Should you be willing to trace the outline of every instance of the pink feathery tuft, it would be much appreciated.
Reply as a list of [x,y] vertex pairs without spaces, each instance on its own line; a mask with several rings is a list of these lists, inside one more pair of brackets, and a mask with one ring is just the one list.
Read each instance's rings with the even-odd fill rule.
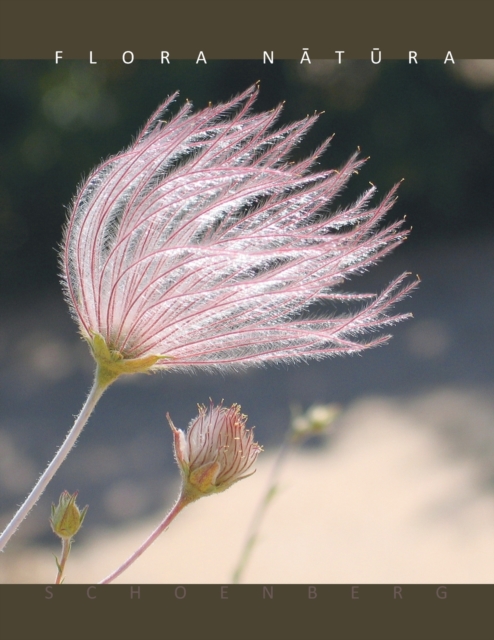
[[[317,119],[315,115],[278,129],[272,129],[282,107],[261,114],[250,111],[259,91],[255,85],[229,102],[194,113],[188,101],[168,122],[163,119],[176,93],[154,113],[132,145],[96,168],[81,187],[73,203],[66,229],[61,260],[66,296],[83,335],[90,343],[94,334],[101,334],[109,350],[126,360],[160,355],[153,368],[232,367],[269,362],[294,361],[359,351],[382,343],[390,336],[378,336],[366,341],[361,338],[408,316],[390,314],[390,308],[415,286],[400,276],[378,296],[343,293],[338,288],[351,274],[362,272],[402,242],[408,233],[398,221],[385,228],[380,224],[393,203],[396,187],[376,206],[369,205],[376,188],[370,188],[352,205],[332,213],[329,206],[364,160],[352,156],[340,171],[312,171],[313,164],[329,144],[328,140],[311,157],[298,163],[289,162],[289,154]],[[310,311],[313,304],[322,300],[347,305],[345,313],[315,317]]]

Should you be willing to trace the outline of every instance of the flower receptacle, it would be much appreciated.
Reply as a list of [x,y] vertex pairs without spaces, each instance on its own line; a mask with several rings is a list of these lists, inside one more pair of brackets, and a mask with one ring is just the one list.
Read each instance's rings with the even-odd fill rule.
[[99,385],[103,387],[109,386],[113,382],[122,374],[145,373],[150,372],[152,367],[160,360],[171,359],[171,357],[162,355],[150,355],[139,358],[128,358],[118,350],[110,348],[102,335],[96,332],[92,332],[90,338],[86,338],[91,346],[92,354],[97,364],[97,377]]

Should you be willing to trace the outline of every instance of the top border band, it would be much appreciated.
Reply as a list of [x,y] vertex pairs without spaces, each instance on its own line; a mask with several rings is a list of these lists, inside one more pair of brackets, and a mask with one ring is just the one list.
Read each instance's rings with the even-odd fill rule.
[[372,50],[379,51],[382,59],[408,59],[411,50],[421,59],[444,59],[449,52],[457,59],[494,59],[494,39],[491,34],[494,21],[494,3],[490,0],[307,0],[186,0],[172,2],[148,0],[3,0],[0,6],[0,59],[55,59],[55,51],[63,51],[63,59],[88,59],[90,54],[99,60],[119,60],[125,52],[131,52],[136,60],[161,60],[161,51],[168,52],[170,60],[197,60],[201,51],[207,60],[224,59],[263,59],[264,52],[278,60],[301,60],[305,48],[311,59],[338,59],[339,51],[347,59],[370,59]]

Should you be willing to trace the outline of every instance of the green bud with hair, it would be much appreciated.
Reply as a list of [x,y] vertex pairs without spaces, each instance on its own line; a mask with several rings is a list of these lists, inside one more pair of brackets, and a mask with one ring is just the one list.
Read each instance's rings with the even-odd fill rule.
[[50,523],[53,530],[56,535],[63,539],[70,539],[80,530],[88,508],[87,504],[81,511],[75,503],[78,493],[77,491],[72,495],[64,490],[61,495],[57,507],[52,503]]

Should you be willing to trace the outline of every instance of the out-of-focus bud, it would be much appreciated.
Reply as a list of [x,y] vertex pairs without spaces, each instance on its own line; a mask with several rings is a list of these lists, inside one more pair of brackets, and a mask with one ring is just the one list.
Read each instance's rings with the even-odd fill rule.
[[241,414],[239,405],[234,404],[229,409],[211,404],[208,410],[205,406],[199,406],[199,414],[189,425],[186,433],[174,426],[169,416],[167,417],[174,436],[175,456],[181,470],[183,481],[182,493],[188,500],[193,501],[203,496],[224,491],[236,482],[251,475],[255,472],[254,466],[258,455],[262,449],[254,440],[252,431],[245,428],[247,416]]
[[61,495],[57,507],[52,503],[50,523],[55,534],[64,539],[70,539],[78,532],[81,527],[87,511],[88,505],[80,511],[75,502],[78,492],[71,495],[67,491],[63,491]]
[[325,433],[337,417],[341,412],[341,407],[336,404],[329,404],[325,405],[314,405],[307,410],[304,414],[294,414],[291,425],[293,439],[297,441],[308,437]]

